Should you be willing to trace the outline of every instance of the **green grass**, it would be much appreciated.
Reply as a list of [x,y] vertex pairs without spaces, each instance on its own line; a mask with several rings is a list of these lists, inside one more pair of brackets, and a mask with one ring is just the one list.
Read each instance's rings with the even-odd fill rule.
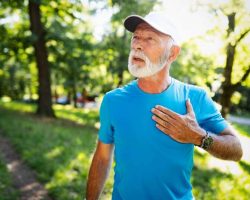
[[2,127],[3,133],[9,138],[28,165],[37,171],[39,180],[46,184],[46,188],[49,189],[50,194],[58,199],[81,199],[80,195],[84,193],[83,191],[90,161],[91,154],[93,150],[96,136],[96,130],[91,127],[80,127],[69,125],[65,125],[63,121],[58,121],[45,119],[41,119],[31,115],[29,116],[23,114],[10,112],[5,110],[0,110],[4,117],[0,121],[0,127]]
[[[53,108],[57,117],[61,119],[64,119],[72,121],[78,124],[84,125],[93,126],[93,125],[98,126],[98,123],[97,123],[99,119],[98,114],[98,109],[84,109],[74,108],[70,105],[65,106],[59,105],[53,105]],[[0,99],[0,106],[9,110],[22,112],[27,113],[34,113],[36,109],[36,105],[34,104],[19,102],[15,101],[9,102],[2,102]]]
[[[51,195],[55,199],[65,200],[82,199],[85,192],[86,183],[86,179],[91,161],[93,150],[94,152],[97,137],[98,117],[98,113],[96,110],[82,109],[73,109],[69,107],[56,106],[54,108],[58,117],[63,119],[58,119],[52,120],[39,118],[34,115],[16,111],[31,112],[36,108],[32,105],[12,102],[7,104],[0,103],[0,112],[2,117],[0,117],[0,126],[6,136],[9,138],[28,165],[32,167],[37,172],[39,180],[43,182]],[[225,200],[247,200],[250,196],[250,158],[234,164],[238,168],[239,172],[235,173],[226,168],[233,162],[223,162],[222,166],[218,165],[219,161],[213,159],[210,155],[196,149],[194,159],[195,165],[192,178],[193,192],[197,200]],[[248,141],[250,146],[249,126],[245,126],[234,124],[236,128]],[[112,174],[105,188],[104,194],[101,199],[110,199],[112,187]],[[75,123],[65,120],[65,119],[69,119]]]
[[[249,163],[242,161],[239,162],[240,167],[242,167],[240,174],[234,174],[224,170],[223,167],[219,169],[214,167],[207,167],[209,164],[209,157],[206,153],[205,158],[200,158],[196,151],[194,159],[195,159],[195,166],[194,166],[192,179],[193,191],[195,198],[201,200],[231,200],[248,200],[250,196],[250,180],[249,167]],[[206,162],[206,165],[199,163],[200,159]],[[229,161],[224,161],[227,162]]]
[[7,169],[5,164],[3,162],[2,156],[0,153],[0,200],[13,200],[18,198],[18,194],[17,190],[13,187],[10,174],[9,173]]
[[233,123],[232,123],[235,128],[237,129],[240,134],[246,136],[250,138],[250,126],[246,125],[239,124]]
[[[0,117],[0,126],[3,134],[8,137],[26,163],[37,172],[38,178],[46,187],[49,191],[50,195],[57,199],[63,200],[80,199],[85,195],[86,180],[97,137],[97,130],[95,127],[93,118],[97,119],[99,115],[87,114],[85,110],[79,118],[83,117],[82,126],[62,119],[53,119],[39,118],[34,115],[1,108],[0,106],[0,112],[2,117]],[[102,198],[105,198],[110,195],[111,184],[105,188],[106,195]],[[26,111],[31,110],[25,103],[22,108]],[[94,111],[88,111],[88,113],[98,113]]]

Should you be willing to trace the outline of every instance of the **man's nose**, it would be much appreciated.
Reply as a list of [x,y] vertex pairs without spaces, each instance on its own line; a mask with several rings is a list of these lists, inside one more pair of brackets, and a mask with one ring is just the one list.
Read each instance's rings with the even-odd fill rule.
[[136,41],[132,41],[132,44],[131,45],[132,49],[137,50],[143,50],[143,46],[142,41],[141,39],[137,39]]

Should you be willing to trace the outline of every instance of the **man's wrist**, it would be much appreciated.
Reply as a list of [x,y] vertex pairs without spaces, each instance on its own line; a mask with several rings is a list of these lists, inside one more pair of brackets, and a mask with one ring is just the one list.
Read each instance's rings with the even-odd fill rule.
[[203,138],[202,143],[200,147],[204,149],[205,150],[211,149],[210,148],[212,145],[214,141],[213,142],[213,137],[209,134],[210,133],[206,131],[206,133],[207,133],[205,137]]
[[199,132],[198,137],[197,137],[195,142],[194,145],[197,146],[201,146],[202,144],[202,142],[204,138],[207,134],[207,132],[203,129],[202,128]]
[[213,138],[209,133],[209,132],[204,130],[205,132],[205,134],[200,141],[201,142],[197,144],[196,142],[195,146],[198,146],[204,149],[205,150],[211,149],[209,148],[212,146],[213,142]]

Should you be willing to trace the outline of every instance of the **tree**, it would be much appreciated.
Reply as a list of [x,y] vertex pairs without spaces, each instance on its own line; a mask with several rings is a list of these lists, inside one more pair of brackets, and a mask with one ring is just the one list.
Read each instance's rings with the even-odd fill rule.
[[[220,98],[220,102],[222,106],[222,110],[221,112],[224,117],[226,117],[230,110],[231,106],[231,99],[233,95],[233,94],[242,84],[248,77],[250,73],[250,63],[247,64],[249,65],[245,67],[246,69],[243,74],[236,83],[232,83],[232,76],[234,64],[234,62],[236,55],[236,49],[239,44],[243,38],[244,39],[247,36],[250,31],[250,26],[249,28],[245,30],[238,36],[236,38],[234,41],[229,41],[226,48],[226,62],[224,71],[223,75],[225,79],[221,87],[222,93]],[[235,22],[236,12],[232,12],[232,13],[227,14],[228,24],[227,35],[228,39],[235,31]]]
[[34,45],[36,61],[38,69],[38,78],[39,84],[38,93],[39,97],[38,101],[37,114],[41,116],[54,117],[54,112],[52,108],[52,100],[51,96],[50,79],[50,73],[49,69],[48,56],[46,46],[45,35],[46,33],[44,29],[41,21],[40,6],[38,2],[37,1],[29,0],[29,4],[28,4],[30,20],[31,29],[33,36],[35,39],[33,45]]
[[89,80],[89,70],[88,66],[92,65],[90,70],[94,70],[96,69],[92,62],[95,58],[92,57],[94,42],[92,27],[88,20],[86,20],[78,16],[88,15],[87,16],[94,13],[94,8],[93,10],[78,2],[63,1],[65,2],[53,2],[52,9],[48,6],[44,6],[43,9],[47,12],[52,12],[54,17],[47,16],[46,24],[47,36],[48,41],[47,45],[50,56],[52,72],[52,84],[54,89],[54,93],[58,93],[56,91],[57,86],[63,86],[64,92],[68,93],[69,101],[73,100],[74,107],[77,107],[77,98],[76,93],[81,91],[85,88],[92,84]]
[[201,48],[205,46],[200,43],[205,41],[206,40],[202,37],[191,38],[186,42],[181,45],[181,52],[176,61],[172,64],[171,69],[170,67],[171,72],[170,74],[174,77],[185,82],[201,86],[207,89],[207,91],[211,91],[212,87],[212,83],[214,82],[216,78],[215,73],[215,64],[213,56],[210,55],[212,54],[205,55],[207,54],[203,53]]
[[[201,8],[207,8],[213,14],[214,14],[218,23],[215,26],[214,30],[212,32],[214,36],[218,35],[225,44],[223,52],[225,58],[225,62],[222,72],[222,83],[218,91],[219,98],[219,102],[222,107],[221,114],[226,118],[230,110],[232,104],[231,100],[234,94],[240,87],[240,86],[249,84],[248,78],[250,73],[250,60],[248,55],[250,51],[249,46],[246,39],[250,36],[250,27],[248,22],[250,21],[250,12],[246,8],[246,1],[242,0],[231,0],[223,3],[219,2],[213,2],[209,1],[207,2],[201,1],[197,5]],[[225,27],[223,23],[218,22],[227,21],[227,26]]]
[[[25,48],[29,47],[29,41],[27,37],[26,38],[27,33],[28,23],[22,20],[17,21],[14,23],[7,19],[13,16],[18,15],[20,11],[16,8],[20,5],[12,1],[10,5],[5,1],[0,3],[0,18],[2,19],[0,25],[0,33],[1,37],[0,50],[0,97],[6,95],[10,97],[14,100],[21,99],[25,93],[26,79],[26,74],[28,74],[28,59],[27,59],[30,55],[25,52]],[[12,8],[8,9],[11,4]],[[22,19],[22,16],[19,17]]]
[[[3,37],[0,44],[0,96],[6,95],[11,97],[14,100],[21,99],[29,93],[29,98],[39,96],[39,106],[44,100],[51,101],[50,85],[55,92],[58,88],[59,95],[70,92],[76,101],[76,91],[82,91],[83,87],[88,88],[97,87],[97,85],[89,81],[89,71],[93,72],[96,68],[93,65],[92,48],[94,44],[91,24],[89,22],[89,16],[94,14],[95,10],[88,7],[88,2],[66,0],[62,1],[35,0],[31,1],[26,0],[24,1],[0,1],[0,18],[4,18],[4,23],[0,25],[0,32]],[[45,105],[51,107],[51,102],[47,102]],[[33,4],[38,4],[34,10]],[[40,112],[41,106],[36,109]],[[42,16],[39,12],[43,12]],[[36,60],[38,64],[36,68]],[[17,20],[12,20],[16,17]]]

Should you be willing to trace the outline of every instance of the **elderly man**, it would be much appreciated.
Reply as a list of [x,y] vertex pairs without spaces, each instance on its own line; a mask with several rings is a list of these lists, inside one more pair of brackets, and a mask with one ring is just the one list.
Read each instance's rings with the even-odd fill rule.
[[112,200],[169,200],[174,199],[189,200],[194,199],[190,180],[193,164],[194,145],[202,148],[214,156],[222,159],[240,161],[242,154],[241,145],[234,130],[224,120],[211,99],[202,88],[183,83],[171,77],[169,73],[171,63],[175,61],[180,51],[176,30],[174,26],[162,13],[150,13],[145,18],[135,15],[130,16],[125,19],[124,25],[126,29],[133,33],[128,64],[129,73],[138,78],[127,85],[109,92],[104,97],[100,111],[100,122],[99,139],[90,170],[87,187],[87,200],[95,200],[99,198],[110,169],[114,149],[115,161],[115,173]]

